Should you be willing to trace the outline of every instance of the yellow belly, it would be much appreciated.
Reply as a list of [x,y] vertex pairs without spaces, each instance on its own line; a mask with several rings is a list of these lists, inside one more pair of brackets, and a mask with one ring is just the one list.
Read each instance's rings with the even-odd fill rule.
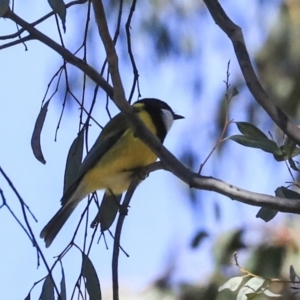
[[119,140],[100,160],[91,170],[87,172],[83,179],[84,189],[87,193],[87,194],[100,189],[106,189],[111,190],[115,195],[120,194],[126,190],[127,190],[130,184],[131,180],[132,171],[137,168],[145,166],[156,161],[157,157],[152,151],[152,150],[136,137],[134,137],[132,130],[129,128]]

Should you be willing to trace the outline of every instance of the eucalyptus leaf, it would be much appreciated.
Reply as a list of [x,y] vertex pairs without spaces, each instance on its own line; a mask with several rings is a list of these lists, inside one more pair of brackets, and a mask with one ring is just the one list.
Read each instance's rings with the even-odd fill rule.
[[0,18],[3,17],[9,8],[9,2],[11,1],[7,0],[0,0]]
[[275,190],[275,194],[277,197],[281,197],[291,199],[295,199],[300,200],[300,194],[283,186],[281,186]]
[[60,295],[60,300],[65,300],[67,299],[66,292],[66,287],[65,276],[63,266],[61,262],[61,268],[62,278],[60,284],[60,290],[61,288]]
[[64,32],[66,31],[66,8],[65,4],[63,0],[48,0],[48,2],[52,9],[54,13],[56,13],[60,18],[61,19]]
[[243,135],[246,135],[250,136],[265,139],[263,138],[268,139],[268,138],[262,131],[252,124],[247,122],[235,122],[239,130]]
[[93,228],[99,223],[100,223],[101,229],[102,232],[110,228],[111,224],[112,225],[119,210],[120,203],[122,196],[123,195],[112,195],[108,193],[105,193],[102,200],[99,210],[95,218],[91,224],[92,229]]
[[284,153],[285,151],[290,158],[293,153],[295,148],[296,148],[296,144],[297,145],[295,141],[288,137],[286,137],[283,147],[284,149]]
[[300,148],[295,147],[292,153],[290,154],[288,154],[284,148],[284,146],[282,146],[279,148],[280,150],[281,151],[276,154],[274,154],[274,158],[278,161],[282,161],[287,160],[290,158],[292,158],[299,155],[300,153]]
[[55,299],[54,292],[54,287],[52,279],[50,275],[48,275],[45,280],[43,285],[41,294],[39,299],[42,300],[53,300]]
[[30,291],[24,300],[31,300]]
[[292,169],[298,172],[300,172],[300,170],[296,165],[295,161],[291,158],[289,158],[288,161],[291,168]]
[[228,289],[232,291],[236,291],[238,289],[242,282],[244,278],[245,277],[239,276],[237,277],[235,277],[231,278],[227,281],[221,286],[218,289],[219,292],[225,289]]
[[266,222],[269,222],[271,220],[277,215],[278,211],[278,210],[273,209],[266,207],[262,207],[258,212],[256,216],[258,218],[260,218]]
[[244,146],[253,148],[257,148],[269,153],[276,154],[281,153],[279,148],[275,142],[269,139],[265,138],[260,138],[248,135],[235,135],[228,137],[228,138]]
[[84,253],[82,253],[82,266],[81,275],[85,278],[86,288],[89,295],[89,299],[92,300],[100,300],[102,299],[101,292],[100,283],[95,269],[91,261],[88,256]]
[[41,143],[40,138],[41,140],[41,134],[47,112],[50,99],[43,106],[36,120],[35,126],[33,132],[31,140],[31,145],[34,155],[41,163],[45,164],[46,162],[43,155],[41,148]]
[[191,247],[194,248],[198,247],[201,242],[207,237],[208,237],[208,235],[207,231],[201,230],[202,231],[198,231],[195,236],[194,236],[192,240]]

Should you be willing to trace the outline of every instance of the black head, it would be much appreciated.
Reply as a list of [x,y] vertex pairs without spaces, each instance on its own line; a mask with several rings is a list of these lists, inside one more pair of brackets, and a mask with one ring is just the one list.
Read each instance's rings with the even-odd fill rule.
[[158,99],[152,98],[147,98],[140,100],[133,104],[143,104],[145,108],[149,113],[157,129],[157,135],[161,141],[162,143],[167,133],[171,127],[174,120],[181,119],[185,117],[175,114],[174,112],[168,104]]

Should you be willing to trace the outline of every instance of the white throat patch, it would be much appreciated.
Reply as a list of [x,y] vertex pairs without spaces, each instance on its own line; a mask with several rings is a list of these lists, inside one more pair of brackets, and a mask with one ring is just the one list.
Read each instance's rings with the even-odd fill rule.
[[162,118],[167,132],[169,131],[173,123],[174,119],[173,115],[169,110],[165,109],[161,109],[162,114]]

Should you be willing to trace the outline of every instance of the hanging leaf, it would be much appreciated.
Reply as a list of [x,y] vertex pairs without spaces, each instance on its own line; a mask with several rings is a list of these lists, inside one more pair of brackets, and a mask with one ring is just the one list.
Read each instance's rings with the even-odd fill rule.
[[93,228],[99,223],[101,226],[101,230],[102,232],[110,228],[114,221],[119,209],[120,203],[122,196],[122,194],[117,196],[109,194],[110,193],[105,193],[102,200],[99,210],[95,218],[91,224],[92,229]]
[[258,148],[266,152],[273,153],[271,154],[276,154],[281,153],[280,149],[279,148],[275,142],[267,138],[258,138],[253,136],[247,135],[235,135],[228,137],[228,138],[244,146],[254,148]]
[[[275,191],[275,195],[278,197],[291,199],[295,199],[299,200],[300,198],[300,194],[294,191],[290,190],[283,186],[278,188]],[[267,222],[274,218],[278,212],[277,210],[265,207],[262,207],[259,211],[256,216],[258,218],[260,218]]]
[[256,218],[260,218],[266,222],[269,222],[271,220],[277,215],[278,211],[278,210],[273,209],[266,207],[262,207],[258,212],[256,216]]
[[30,300],[31,299],[30,292],[29,293],[24,300]]
[[101,300],[101,292],[100,283],[95,269],[92,263],[89,258],[86,254],[82,253],[83,258],[82,265],[81,275],[85,278],[86,287],[89,295],[89,299],[92,300]]
[[74,140],[69,150],[67,158],[65,171],[64,178],[64,191],[65,193],[75,180],[77,176],[78,172],[79,169],[81,165],[83,152],[84,134],[84,129],[82,129],[78,134],[78,135]]
[[40,140],[41,136],[41,132],[43,127],[47,112],[48,106],[50,100],[48,100],[44,105],[41,110],[37,118],[33,132],[31,140],[31,145],[34,155],[41,163],[45,164],[46,162],[43,155],[41,148],[41,142]]
[[208,235],[207,231],[201,230],[202,231],[198,231],[194,237],[193,237],[191,245],[191,248],[195,248],[199,246],[202,241],[207,237],[208,237]]
[[60,298],[58,299],[62,300],[66,300],[67,299],[66,292],[66,287],[65,276],[63,266],[60,260],[61,266],[62,278],[60,284],[61,291],[60,292]]
[[3,17],[9,8],[9,0],[0,0],[0,17]]
[[268,138],[262,131],[252,124],[247,122],[235,122],[240,132],[244,135],[246,135],[250,136],[264,139],[268,139],[269,140]]
[[64,2],[62,1],[64,0],[48,0],[48,2],[50,5],[54,13],[56,13],[60,18],[61,19],[64,32],[66,32],[66,25],[65,27],[66,19],[66,7]]
[[291,158],[288,159],[289,163],[289,164],[291,168],[292,169],[298,172],[300,172],[300,170],[296,165],[295,161]]
[[41,294],[39,299],[42,300],[53,300],[55,299],[54,294],[54,287],[53,282],[50,275],[48,275],[45,280],[43,285]]

